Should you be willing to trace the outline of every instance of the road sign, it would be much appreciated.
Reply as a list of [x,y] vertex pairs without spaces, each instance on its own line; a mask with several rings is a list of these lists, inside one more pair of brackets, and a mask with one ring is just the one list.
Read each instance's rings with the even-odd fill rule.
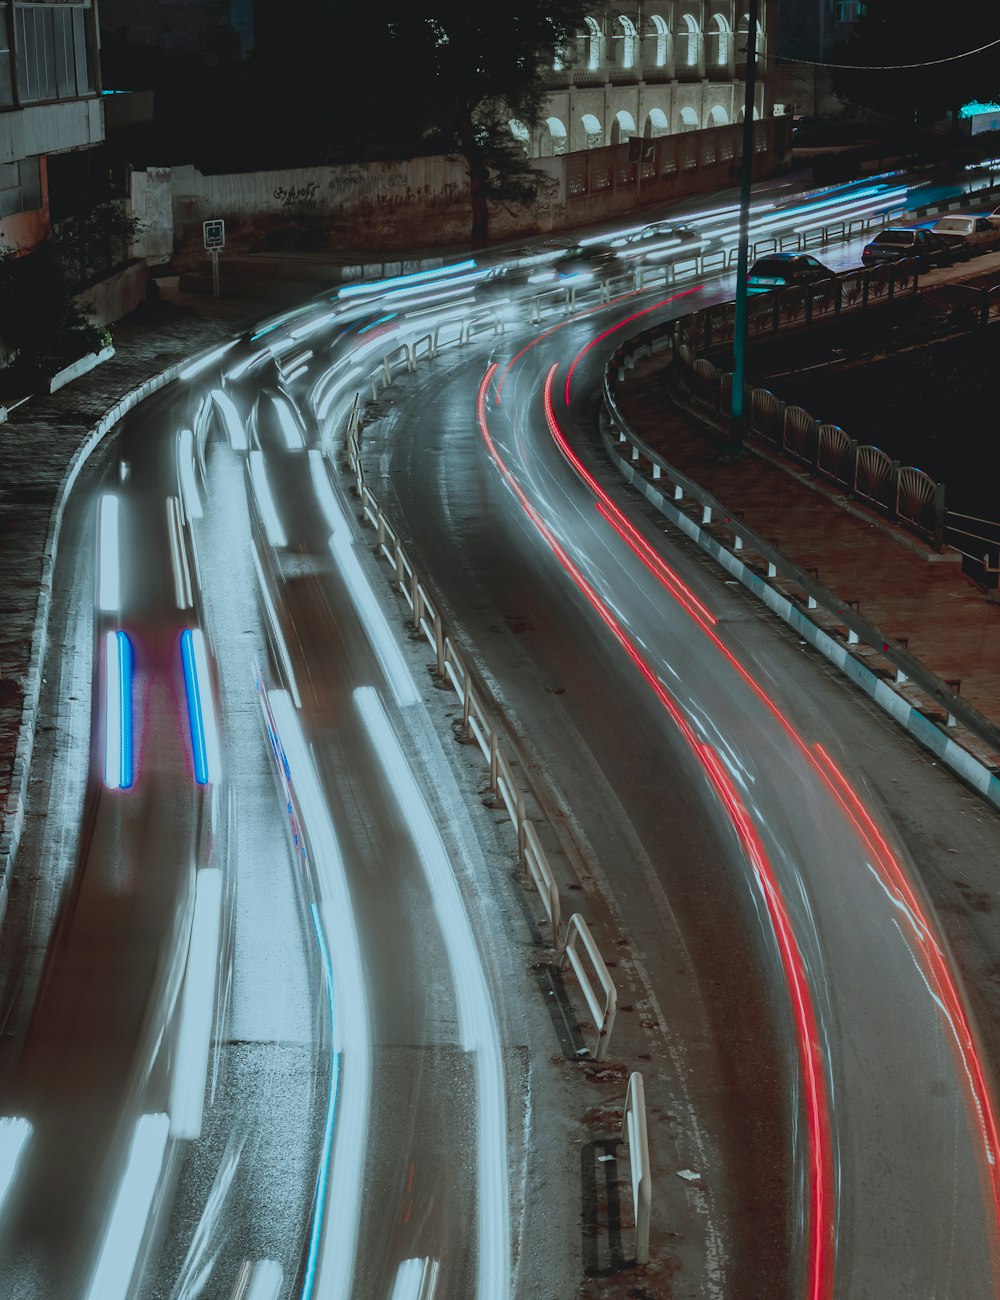
[[225,224],[223,219],[203,221],[203,236],[205,249],[210,251],[225,248]]

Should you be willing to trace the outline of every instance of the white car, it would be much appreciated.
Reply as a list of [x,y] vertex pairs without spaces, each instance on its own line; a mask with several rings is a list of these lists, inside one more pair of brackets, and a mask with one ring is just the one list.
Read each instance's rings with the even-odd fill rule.
[[1000,228],[1000,207],[997,207],[988,215],[987,220],[995,227]]
[[981,215],[964,213],[953,213],[939,218],[931,228],[933,233],[942,237],[952,245],[956,252],[979,253],[995,247],[1000,243],[1000,223],[993,225],[988,218]]

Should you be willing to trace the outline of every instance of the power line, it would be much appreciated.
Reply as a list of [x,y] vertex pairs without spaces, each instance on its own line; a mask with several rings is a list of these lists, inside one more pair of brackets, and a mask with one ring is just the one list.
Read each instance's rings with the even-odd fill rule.
[[788,59],[776,57],[772,60],[777,63],[802,63],[811,67],[847,70],[873,71],[908,70],[931,67],[964,59],[1000,46],[1000,38],[981,46],[953,55],[938,59],[920,62],[889,65],[857,65],[820,62],[802,59]]

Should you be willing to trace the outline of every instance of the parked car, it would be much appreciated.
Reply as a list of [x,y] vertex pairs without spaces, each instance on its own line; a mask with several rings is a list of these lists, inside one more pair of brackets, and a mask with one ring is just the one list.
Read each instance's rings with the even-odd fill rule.
[[604,278],[616,272],[621,266],[617,252],[606,245],[596,244],[574,246],[558,257],[552,264],[557,276],[562,279],[583,281],[595,278]]
[[620,250],[620,256],[627,259],[640,259],[651,262],[660,261],[694,252],[704,241],[694,229],[686,225],[657,222],[627,236]]
[[863,250],[862,259],[864,266],[870,266],[893,262],[908,258],[916,258],[924,269],[933,263],[951,261],[953,248],[946,239],[930,230],[922,228],[890,227],[879,232],[876,236]]
[[960,255],[968,255],[974,252],[982,252],[1000,244],[1000,230],[985,217],[972,214],[955,213],[940,217],[932,228],[933,233],[942,236],[952,247],[952,251]]
[[806,285],[833,277],[834,273],[811,255],[787,252],[771,254],[757,260],[749,270],[747,282],[747,292],[751,295],[768,292],[791,285]]
[[996,207],[986,218],[994,227],[1000,228],[1000,207]]

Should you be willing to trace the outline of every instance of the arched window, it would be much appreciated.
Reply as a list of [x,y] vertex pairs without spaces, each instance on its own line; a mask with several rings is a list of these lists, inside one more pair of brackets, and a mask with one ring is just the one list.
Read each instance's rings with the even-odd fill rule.
[[644,137],[649,138],[655,138],[667,134],[669,129],[666,114],[661,108],[651,108],[647,116],[644,129]]
[[[738,112],[736,120],[738,122],[743,122],[745,119],[745,112],[744,107],[741,106]],[[754,105],[752,115],[754,120],[760,120],[760,115],[759,110]]]
[[680,127],[681,131],[697,130],[699,126],[699,121],[697,112],[689,106],[685,106],[680,111]]
[[[744,14],[739,21],[737,29],[736,48],[736,63],[745,63],[748,56],[749,44],[748,40],[749,24],[749,14]],[[758,61],[762,59],[765,53],[764,48],[763,30],[759,22],[756,25],[756,41],[754,46]]]
[[621,67],[626,68],[634,68],[636,61],[636,53],[638,37],[638,32],[632,20],[624,15],[619,15],[618,22],[622,29],[622,52]]
[[558,72],[566,70],[570,55],[570,51],[568,45],[562,44],[555,47],[553,59],[553,70]]
[[712,28],[710,32],[710,49],[709,60],[713,66],[725,67],[729,63],[732,46],[732,31],[727,20],[723,15],[716,13],[713,18]]
[[617,144],[630,138],[636,134],[636,125],[633,116],[626,110],[620,110],[616,115],[612,128],[611,144]]
[[662,16],[655,14],[650,16],[650,21],[654,30],[655,38],[655,66],[659,68],[666,66],[668,62],[670,32],[666,21]]
[[728,125],[729,123],[728,113],[724,107],[720,105],[714,105],[709,111],[706,124],[707,127],[714,127]]
[[581,121],[586,137],[586,148],[600,147],[603,143],[603,132],[599,119],[591,113],[582,114]]
[[584,19],[587,29],[587,68],[594,71],[600,67],[603,56],[603,35],[600,25],[593,17],[588,16]]
[[565,153],[567,148],[567,130],[565,124],[559,119],[555,117],[549,117],[546,121],[547,139],[543,136],[542,144],[543,156],[557,156]]
[[529,152],[530,140],[530,132],[527,126],[522,122],[517,119],[510,119],[508,124],[513,137],[522,147],[526,153]]
[[689,67],[697,66],[699,59],[699,52],[700,30],[694,17],[688,14],[682,16],[678,39],[681,49],[680,63]]

